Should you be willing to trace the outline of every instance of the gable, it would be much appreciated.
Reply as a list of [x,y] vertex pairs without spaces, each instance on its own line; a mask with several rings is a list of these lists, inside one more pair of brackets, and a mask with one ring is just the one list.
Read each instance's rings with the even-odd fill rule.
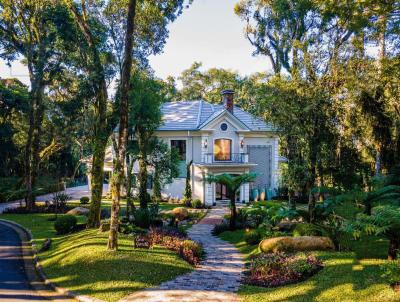
[[201,125],[200,124],[199,130],[210,130],[219,129],[220,124],[225,121],[236,129],[236,131],[250,131],[250,129],[241,121],[234,115],[230,113],[230,112],[226,110],[223,110],[213,115]]

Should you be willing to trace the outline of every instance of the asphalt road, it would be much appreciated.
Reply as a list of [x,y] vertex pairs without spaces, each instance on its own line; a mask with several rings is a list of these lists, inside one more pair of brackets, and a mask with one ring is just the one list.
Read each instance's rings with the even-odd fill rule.
[[25,274],[21,248],[21,243],[18,234],[11,228],[0,222],[0,301],[28,301],[26,300],[35,301],[48,301],[46,298],[42,297],[32,290]]
[[[0,221],[0,301],[14,302],[29,301],[46,301],[69,302],[75,301],[57,293],[48,288],[37,276],[35,273],[26,274],[22,248],[23,245],[26,248],[30,247],[29,241],[25,241],[22,243],[20,237],[15,229],[9,225]],[[34,273],[32,258],[26,258],[28,265]],[[33,289],[31,283],[35,285]],[[27,280],[29,275],[31,279]]]

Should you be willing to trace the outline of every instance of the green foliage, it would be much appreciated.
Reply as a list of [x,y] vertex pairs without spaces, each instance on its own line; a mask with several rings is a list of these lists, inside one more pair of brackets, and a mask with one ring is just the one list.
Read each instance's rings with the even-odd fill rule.
[[187,206],[191,206],[190,205],[192,198],[191,178],[191,168],[193,161],[190,161],[186,166],[186,178],[185,185],[184,198],[188,204]]
[[317,226],[313,224],[305,223],[298,223],[293,231],[293,235],[294,237],[303,236],[321,236],[323,235],[323,231]]
[[138,208],[140,209],[136,209],[133,213],[134,219],[134,224],[139,227],[141,228],[145,228],[145,229],[149,228],[150,224],[150,213],[148,209],[144,209]]
[[75,216],[71,215],[65,215],[58,217],[54,223],[54,229],[56,230],[57,234],[64,235],[62,234],[67,234],[73,231],[77,224],[77,220]]
[[263,237],[260,231],[256,229],[254,230],[252,230],[246,231],[244,238],[247,244],[252,245],[258,244],[263,238]]
[[199,209],[203,208],[203,204],[200,199],[194,199],[193,201],[192,199],[191,206],[192,208]]
[[90,200],[90,198],[86,196],[84,196],[80,198],[80,203],[83,204],[88,204]]
[[389,284],[394,285],[400,284],[400,260],[394,260],[386,262],[381,268],[382,272],[382,277],[386,278],[388,280]]

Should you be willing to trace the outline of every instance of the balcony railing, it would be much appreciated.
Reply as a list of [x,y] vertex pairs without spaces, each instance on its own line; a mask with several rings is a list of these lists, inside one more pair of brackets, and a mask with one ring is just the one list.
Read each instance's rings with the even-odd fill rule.
[[222,156],[219,154],[207,153],[202,155],[201,163],[208,164],[217,163],[221,164],[226,163],[248,163],[248,154],[246,153],[233,153]]

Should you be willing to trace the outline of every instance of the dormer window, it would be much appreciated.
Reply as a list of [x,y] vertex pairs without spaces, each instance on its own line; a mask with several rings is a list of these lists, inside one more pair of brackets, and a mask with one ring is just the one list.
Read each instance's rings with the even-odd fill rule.
[[228,139],[216,139],[214,142],[214,157],[215,161],[231,161],[232,157],[231,156],[232,144],[232,140]]
[[229,128],[228,127],[227,123],[223,123],[220,125],[220,129],[223,131],[225,131]]

